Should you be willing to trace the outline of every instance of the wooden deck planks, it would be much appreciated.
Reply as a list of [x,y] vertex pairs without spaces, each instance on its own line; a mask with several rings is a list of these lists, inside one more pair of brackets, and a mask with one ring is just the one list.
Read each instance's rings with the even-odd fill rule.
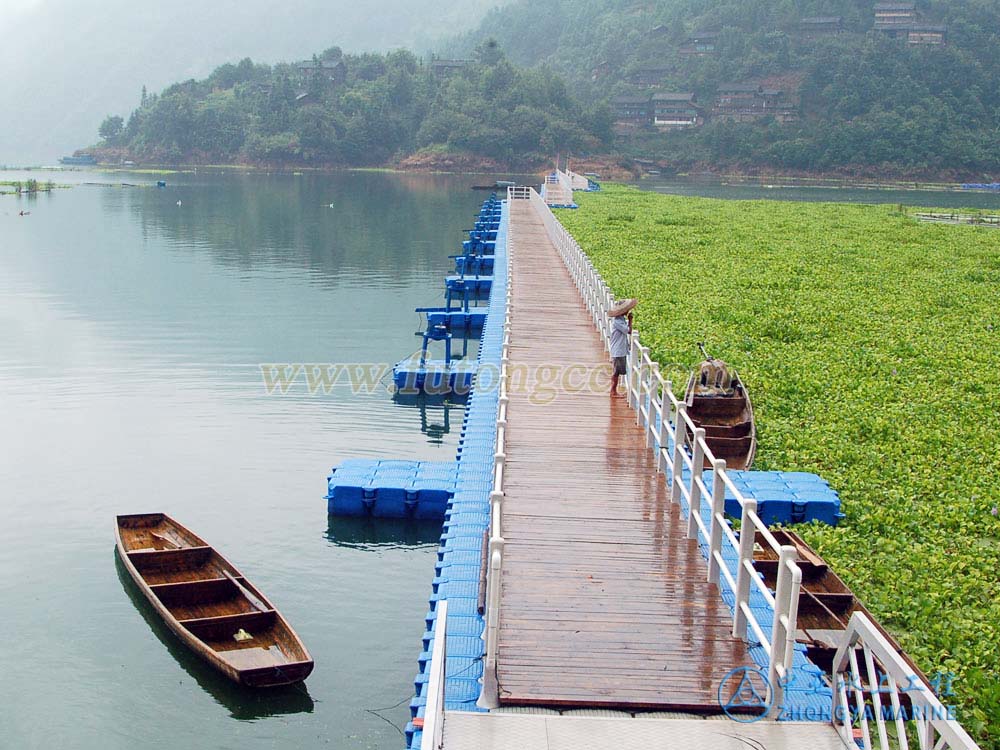
[[[750,663],[744,644],[731,636],[731,617],[716,588],[705,583],[706,565],[695,543],[686,539],[686,523],[671,499],[626,399],[608,397],[608,357],[570,277],[529,201],[513,201],[511,227],[512,284],[511,361],[514,367],[527,367],[529,376],[511,390],[507,431],[503,533],[505,539],[498,672],[501,704],[510,705],[578,706],[718,711],[717,686],[730,669]],[[539,398],[537,368],[550,367],[561,373],[570,365],[582,365],[588,373],[604,368],[594,379],[602,387],[569,390],[549,385],[545,398]]]

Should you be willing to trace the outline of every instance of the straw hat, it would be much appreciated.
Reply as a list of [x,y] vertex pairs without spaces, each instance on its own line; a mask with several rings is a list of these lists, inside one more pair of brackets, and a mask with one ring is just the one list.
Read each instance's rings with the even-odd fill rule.
[[608,311],[608,316],[613,318],[621,316],[626,314],[638,305],[638,299],[630,298],[616,303],[611,306]]

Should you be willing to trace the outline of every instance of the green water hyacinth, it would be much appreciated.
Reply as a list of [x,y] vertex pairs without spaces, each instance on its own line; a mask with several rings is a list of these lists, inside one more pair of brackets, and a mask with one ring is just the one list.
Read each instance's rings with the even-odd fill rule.
[[1000,748],[1000,523],[1000,450],[1000,230],[984,228],[922,224],[896,206],[719,200],[669,196],[609,186],[601,193],[575,195],[581,210],[559,212],[559,218],[588,253],[618,298],[639,297],[635,325],[680,394],[689,369],[700,360],[696,341],[738,369],[754,400],[760,442],[755,469],[817,472],[840,492],[846,517],[838,529],[816,525],[798,528],[897,638],[927,674],[953,673],[958,719],[986,748]]

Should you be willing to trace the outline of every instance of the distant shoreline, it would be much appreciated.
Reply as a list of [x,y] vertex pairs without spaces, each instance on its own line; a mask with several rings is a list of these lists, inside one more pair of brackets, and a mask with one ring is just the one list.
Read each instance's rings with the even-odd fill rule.
[[[597,173],[603,182],[641,185],[654,181],[716,184],[724,186],[735,186],[787,188],[796,187],[834,190],[847,189],[977,193],[990,191],[961,188],[966,183],[930,177],[919,179],[908,177],[880,178],[819,173],[810,174],[743,172],[736,170],[705,170],[650,172],[637,168],[627,169],[605,156],[595,159],[580,159],[572,164],[575,171]],[[339,166],[305,166],[286,164],[138,164],[134,166],[100,163],[92,166],[63,167],[58,165],[0,166],[0,171],[21,172],[92,172],[161,175],[196,173],[200,170],[274,174],[326,174],[340,172],[486,176],[509,175],[530,175],[542,179],[549,169],[511,168],[505,165],[489,168],[484,165],[452,168],[434,164],[361,167]]]

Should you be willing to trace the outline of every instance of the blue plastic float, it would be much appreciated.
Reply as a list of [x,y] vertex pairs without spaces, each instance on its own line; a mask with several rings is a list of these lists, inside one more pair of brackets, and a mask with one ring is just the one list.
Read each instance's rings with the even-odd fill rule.
[[444,517],[446,507],[454,493],[457,477],[457,464],[453,462],[433,462],[373,460],[348,460],[334,468],[328,478],[328,513],[336,516],[390,518],[437,519]]

